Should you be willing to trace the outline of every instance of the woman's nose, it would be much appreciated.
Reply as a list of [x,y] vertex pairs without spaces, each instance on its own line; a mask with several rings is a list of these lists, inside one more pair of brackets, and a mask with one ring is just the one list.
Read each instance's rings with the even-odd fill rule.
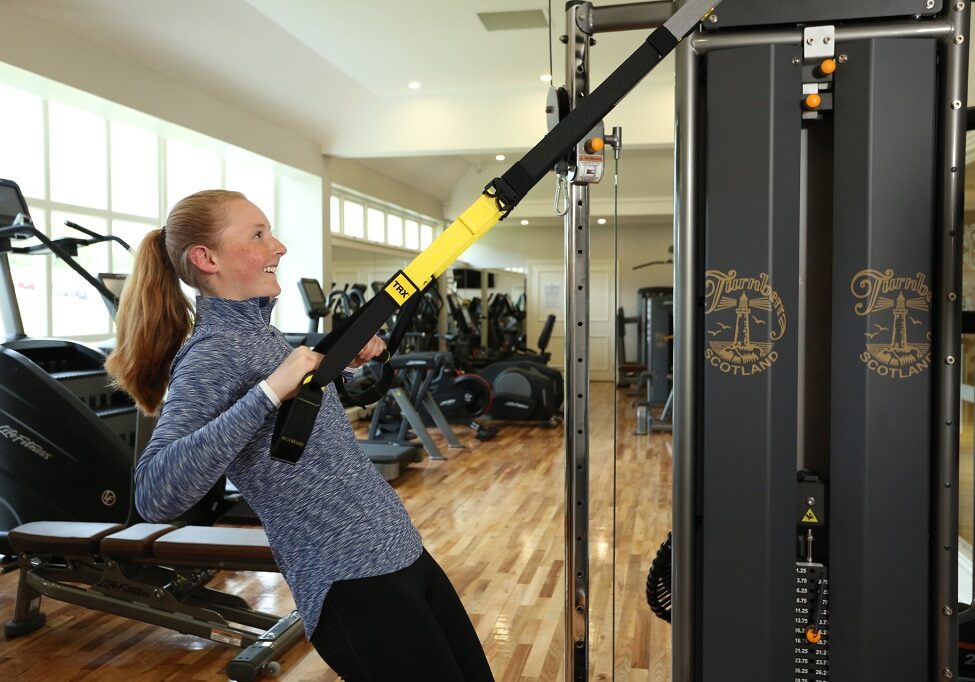
[[280,240],[275,237],[274,240],[275,241],[274,248],[275,253],[277,253],[283,256],[287,253],[287,249],[285,245]]

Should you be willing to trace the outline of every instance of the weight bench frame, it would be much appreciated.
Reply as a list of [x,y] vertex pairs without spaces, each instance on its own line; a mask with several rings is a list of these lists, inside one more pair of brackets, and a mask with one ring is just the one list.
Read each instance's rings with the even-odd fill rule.
[[21,570],[13,618],[4,625],[7,637],[26,635],[43,626],[46,617],[40,610],[41,596],[134,619],[244,649],[226,666],[228,679],[246,682],[281,671],[277,659],[303,637],[303,624],[296,611],[282,617],[252,609],[243,598],[206,587],[219,570],[278,571],[262,529],[191,527],[178,528],[167,524],[139,524],[126,528],[118,523],[36,522],[22,525],[9,532],[9,542],[18,553]]

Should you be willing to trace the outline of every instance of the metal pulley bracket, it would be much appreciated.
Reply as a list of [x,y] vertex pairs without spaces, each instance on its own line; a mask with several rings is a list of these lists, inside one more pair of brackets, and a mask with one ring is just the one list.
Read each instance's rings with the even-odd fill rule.
[[806,63],[834,57],[835,53],[835,29],[833,25],[811,26],[803,29],[803,59]]
[[557,88],[553,87],[549,89],[546,108],[547,122],[547,128],[550,132],[563,119],[567,116],[570,110],[570,105],[568,93],[564,85]]
[[601,181],[605,169],[604,138],[605,129],[602,120],[575,146],[574,159],[570,159],[568,178],[573,184],[594,184]]

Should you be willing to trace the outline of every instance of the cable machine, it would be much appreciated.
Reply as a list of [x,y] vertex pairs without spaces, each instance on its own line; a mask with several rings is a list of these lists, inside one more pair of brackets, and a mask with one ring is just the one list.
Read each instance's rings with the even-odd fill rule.
[[677,48],[678,92],[674,475],[673,680],[686,681],[934,680],[958,678],[957,563],[960,266],[969,3],[928,0],[781,2],[724,2],[697,33]]
[[[681,682],[958,679],[957,530],[960,258],[969,3],[916,0],[852,3],[837,0],[806,3],[765,0],[724,3],[678,50],[677,200],[675,238],[676,403],[674,496],[673,679]],[[577,403],[567,426],[567,643],[567,680],[586,670],[588,571],[585,537],[588,512],[586,410]],[[568,397],[587,381],[586,315],[588,186],[574,181],[566,220]],[[572,1],[567,5],[567,101],[586,95],[590,38],[595,32],[653,27],[666,20],[670,2],[601,7]]]

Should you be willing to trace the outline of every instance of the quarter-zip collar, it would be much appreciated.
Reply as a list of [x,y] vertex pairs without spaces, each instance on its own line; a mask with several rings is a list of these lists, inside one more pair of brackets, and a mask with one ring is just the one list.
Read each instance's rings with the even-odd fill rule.
[[241,330],[258,328],[267,329],[270,323],[271,314],[276,302],[277,298],[261,297],[253,298],[241,301],[200,295],[196,299],[196,311],[195,322],[196,326],[207,325],[232,328]]

